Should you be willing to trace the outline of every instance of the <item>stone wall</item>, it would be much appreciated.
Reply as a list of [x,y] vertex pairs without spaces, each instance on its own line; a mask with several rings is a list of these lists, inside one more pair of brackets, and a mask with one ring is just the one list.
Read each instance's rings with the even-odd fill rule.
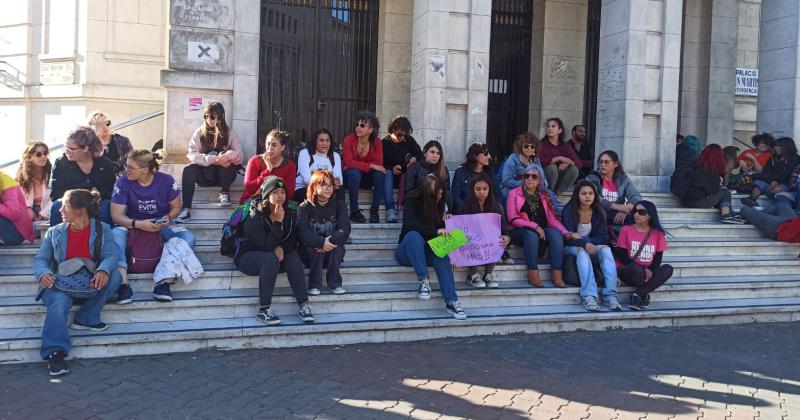
[[410,110],[412,38],[413,22],[413,0],[381,0],[379,7],[378,57],[377,70],[376,111],[381,123],[381,133],[385,134],[389,121],[398,114],[408,115]]

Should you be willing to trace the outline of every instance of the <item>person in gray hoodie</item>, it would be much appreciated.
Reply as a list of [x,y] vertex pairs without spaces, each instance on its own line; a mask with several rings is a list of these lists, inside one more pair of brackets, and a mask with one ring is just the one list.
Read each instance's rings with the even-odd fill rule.
[[595,185],[601,196],[601,203],[607,215],[607,222],[614,225],[626,225],[634,223],[632,211],[636,203],[642,200],[643,198],[624,171],[616,152],[607,149],[599,155],[597,163],[598,170],[592,172],[585,178]]

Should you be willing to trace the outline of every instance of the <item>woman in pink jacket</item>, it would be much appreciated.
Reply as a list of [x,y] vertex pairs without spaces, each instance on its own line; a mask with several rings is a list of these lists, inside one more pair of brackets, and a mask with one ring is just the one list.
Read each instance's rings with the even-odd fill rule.
[[18,245],[25,241],[34,241],[34,234],[32,220],[29,214],[24,195],[20,186],[15,179],[4,173],[0,172],[0,246],[9,246]]
[[536,165],[529,165],[525,171],[521,185],[509,191],[506,209],[509,222],[509,234],[512,243],[523,246],[528,271],[527,275],[528,283],[535,287],[543,287],[544,283],[540,277],[538,267],[540,252],[545,246],[549,247],[550,253],[551,277],[554,284],[558,287],[564,287],[561,268],[563,259],[564,237],[568,232],[559,220],[557,211],[543,181],[544,175]]

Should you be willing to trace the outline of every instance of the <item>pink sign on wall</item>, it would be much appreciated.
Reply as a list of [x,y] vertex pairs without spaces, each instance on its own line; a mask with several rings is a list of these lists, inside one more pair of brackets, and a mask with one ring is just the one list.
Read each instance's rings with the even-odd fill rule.
[[499,261],[503,253],[504,249],[500,238],[501,234],[501,218],[499,214],[493,213],[461,215],[451,217],[445,222],[446,230],[461,229],[468,238],[469,242],[449,254],[451,263],[458,267],[474,266],[495,263]]

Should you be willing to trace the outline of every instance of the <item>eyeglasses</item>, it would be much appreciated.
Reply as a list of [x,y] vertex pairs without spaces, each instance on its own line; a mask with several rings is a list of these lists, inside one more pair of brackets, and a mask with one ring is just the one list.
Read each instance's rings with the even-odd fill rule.
[[529,174],[527,173],[523,175],[523,179],[539,179],[539,175],[537,174]]
[[640,216],[644,216],[648,215],[648,214],[647,210],[639,208],[640,209],[635,209],[635,214]]
[[537,147],[533,144],[529,144],[531,143],[522,145],[523,149],[534,149]]
[[48,156],[49,152],[47,151],[36,151],[34,154],[35,157],[39,158],[43,156]]
[[111,127],[112,123],[110,120],[107,120],[105,124],[106,127]]
[[320,184],[320,186],[321,188],[326,189],[334,188],[334,185],[330,183],[324,183]]

